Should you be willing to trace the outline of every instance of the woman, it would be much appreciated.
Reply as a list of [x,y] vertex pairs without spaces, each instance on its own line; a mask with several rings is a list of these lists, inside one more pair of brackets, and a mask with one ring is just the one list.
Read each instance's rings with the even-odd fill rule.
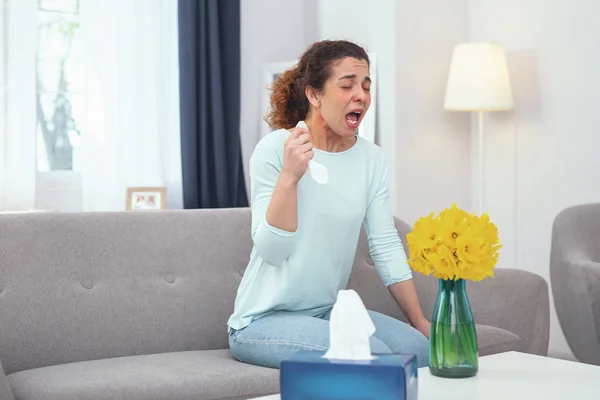
[[[253,248],[248,266],[238,290],[234,311],[228,322],[230,348],[235,357],[243,362],[274,368],[299,350],[327,350],[329,346],[329,316],[339,290],[345,289],[352,269],[359,234],[363,222],[369,238],[370,252],[381,277],[412,326],[377,312],[368,311],[376,329],[370,343],[372,353],[416,353],[419,366],[428,365],[428,339],[430,324],[423,316],[401,241],[395,228],[389,204],[385,162],[380,148],[357,135],[357,128],[370,106],[369,58],[363,48],[346,41],[323,41],[314,44],[302,55],[297,66],[287,71],[275,82],[271,98],[271,110],[265,119],[276,130],[258,142],[250,161]],[[320,184],[306,173],[311,158],[328,169],[328,183]],[[305,121],[308,130],[296,127],[299,121]]]

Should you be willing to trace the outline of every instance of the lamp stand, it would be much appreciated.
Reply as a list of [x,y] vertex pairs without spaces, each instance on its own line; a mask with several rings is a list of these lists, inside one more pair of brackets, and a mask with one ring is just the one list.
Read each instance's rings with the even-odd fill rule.
[[484,158],[483,133],[483,110],[478,110],[478,132],[479,150],[478,154],[479,158],[479,174],[478,211],[480,215],[483,213],[483,197],[484,193],[483,180]]

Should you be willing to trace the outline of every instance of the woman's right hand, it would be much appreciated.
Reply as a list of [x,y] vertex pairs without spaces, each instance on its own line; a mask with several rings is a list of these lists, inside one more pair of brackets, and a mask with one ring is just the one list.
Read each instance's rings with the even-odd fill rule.
[[302,177],[308,167],[309,162],[315,154],[312,152],[313,145],[307,130],[303,128],[296,127],[291,132],[284,144],[284,150],[282,168],[282,173],[290,177],[296,184]]

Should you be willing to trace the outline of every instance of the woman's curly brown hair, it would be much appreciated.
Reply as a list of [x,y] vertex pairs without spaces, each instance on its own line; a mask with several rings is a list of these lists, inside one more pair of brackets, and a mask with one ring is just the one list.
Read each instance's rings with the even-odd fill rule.
[[272,129],[291,129],[301,120],[305,120],[309,110],[309,103],[304,90],[309,86],[317,90],[322,90],[331,73],[331,68],[334,62],[349,57],[364,60],[370,65],[370,61],[366,52],[363,48],[351,42],[343,40],[324,40],[313,44],[304,52],[296,66],[288,70],[271,84],[270,108],[264,119]]

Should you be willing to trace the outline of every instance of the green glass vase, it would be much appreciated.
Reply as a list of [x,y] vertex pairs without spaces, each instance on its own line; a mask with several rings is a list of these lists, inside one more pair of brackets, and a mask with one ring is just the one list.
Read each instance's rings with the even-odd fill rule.
[[429,370],[435,376],[449,378],[463,378],[475,376],[478,371],[478,346],[476,329],[466,290],[466,285],[464,279],[452,280],[446,280],[440,279],[438,295],[432,319],[429,346]]

